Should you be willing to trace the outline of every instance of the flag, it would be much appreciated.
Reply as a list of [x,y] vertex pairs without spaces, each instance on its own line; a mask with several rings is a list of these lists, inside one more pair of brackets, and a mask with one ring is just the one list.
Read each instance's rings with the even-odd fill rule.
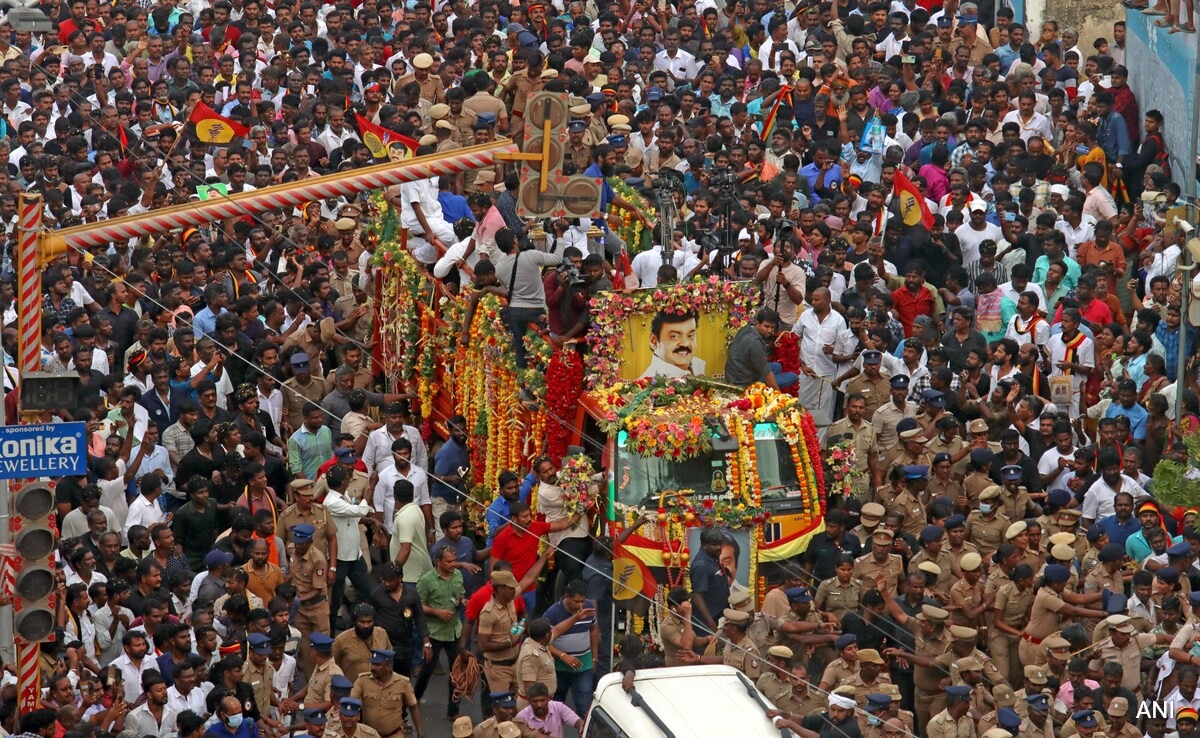
[[613,596],[620,606],[635,613],[644,615],[648,609],[649,601],[657,594],[659,582],[666,583],[668,574],[663,557],[662,544],[635,534],[630,536],[623,542],[615,542],[613,566]]
[[128,152],[128,138],[124,125],[118,125],[119,137],[122,153]]
[[195,107],[189,116],[189,122],[195,124],[195,130],[197,138],[205,143],[225,144],[231,141],[236,137],[248,137],[250,130],[244,126],[224,117],[205,104],[200,101]]
[[356,112],[357,127],[364,144],[376,159],[390,159],[394,161],[413,156],[419,144],[416,140],[392,131],[372,122],[360,114]]
[[906,227],[921,225],[927,230],[932,228],[934,220],[933,215],[926,204],[925,199],[918,189],[906,175],[897,169],[894,179],[894,193],[896,197],[902,221]]
[[772,131],[779,108],[785,97],[787,97],[790,106],[792,103],[792,87],[789,85],[785,85],[773,105],[763,124],[762,137],[763,140],[769,142]]
[[620,256],[615,266],[614,283],[614,289],[624,289],[626,280],[628,276],[633,274],[631,263],[626,250],[622,249]]

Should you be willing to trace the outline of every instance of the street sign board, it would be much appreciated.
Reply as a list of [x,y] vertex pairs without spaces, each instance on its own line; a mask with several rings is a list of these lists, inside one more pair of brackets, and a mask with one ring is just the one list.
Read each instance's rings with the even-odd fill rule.
[[12,425],[0,427],[0,479],[30,479],[40,477],[78,476],[86,473],[86,424],[82,422],[25,425]]

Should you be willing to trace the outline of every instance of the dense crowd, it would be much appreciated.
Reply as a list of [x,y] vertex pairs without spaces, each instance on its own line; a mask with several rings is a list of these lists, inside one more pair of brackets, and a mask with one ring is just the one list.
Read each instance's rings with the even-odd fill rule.
[[[690,589],[672,589],[657,651],[630,637],[612,649],[612,540],[566,510],[551,461],[501,473],[484,530],[464,529],[473,511],[461,493],[471,445],[463,418],[448,418],[448,440],[423,436],[410,387],[391,394],[373,359],[373,249],[366,198],[330,200],[67,253],[43,270],[42,368],[78,374],[77,402],[43,418],[89,423],[88,474],[57,480],[60,579],[56,639],[41,646],[42,709],[20,716],[27,738],[338,736],[560,737],[581,728],[598,674],[656,666],[724,662],[744,671],[779,709],[772,715],[807,738],[1006,738],[1188,736],[1196,729],[1200,534],[1193,509],[1180,514],[1155,499],[1155,465],[1186,456],[1184,436],[1199,424],[1192,316],[1181,314],[1181,291],[1197,289],[1175,272],[1188,234],[1166,212],[1178,202],[1158,111],[1142,111],[1127,83],[1123,22],[1088,44],[1053,20],[1025,28],[1005,3],[674,1],[359,4],[245,0],[42,3],[56,30],[34,35],[0,21],[0,215],[11,242],[1,268],[7,391],[16,385],[12,249],[18,193],[42,193],[48,227],[56,229],[353,170],[375,162],[360,120],[413,138],[418,156],[524,134],[527,100],[539,89],[568,94],[571,120],[562,171],[624,182],[659,214],[603,185],[604,220],[530,222],[517,216],[518,169],[509,163],[387,190],[416,259],[451,291],[503,295],[520,365],[531,323],[561,346],[587,334],[591,294],[715,275],[761,285],[760,312],[731,345],[726,380],[794,390],[816,419],[825,445],[855,448],[854,494],[831,498],[824,529],[801,556],[766,572],[773,589],[756,600],[718,558],[723,534],[707,530],[690,563]],[[188,123],[203,106],[248,130],[230,145],[205,144]],[[640,253],[622,240],[622,207],[649,228],[655,244]],[[483,714],[467,708],[473,671],[467,653],[479,656]],[[0,725],[14,733],[15,693],[7,676]],[[1170,703],[1168,717],[1138,717],[1142,701]],[[777,336],[794,333],[799,357]],[[448,691],[427,697],[436,675]]]

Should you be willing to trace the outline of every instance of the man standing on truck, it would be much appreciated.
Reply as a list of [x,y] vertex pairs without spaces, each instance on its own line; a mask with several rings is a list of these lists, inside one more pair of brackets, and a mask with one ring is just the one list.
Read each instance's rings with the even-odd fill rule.
[[716,635],[719,631],[715,616],[729,607],[729,583],[718,560],[721,549],[723,534],[716,529],[706,528],[700,534],[701,551],[692,555],[690,570],[690,577],[693,591],[692,602],[692,616],[693,624],[697,632]]

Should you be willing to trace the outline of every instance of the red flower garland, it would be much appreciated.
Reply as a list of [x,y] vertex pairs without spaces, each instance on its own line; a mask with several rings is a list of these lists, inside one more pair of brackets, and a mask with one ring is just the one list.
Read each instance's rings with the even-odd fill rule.
[[546,426],[546,454],[558,465],[566,453],[583,389],[583,363],[577,351],[567,348],[555,352],[546,370],[546,411],[548,416]]
[[817,483],[822,517],[826,512],[826,502],[824,472],[819,453],[820,446],[815,422],[811,413],[804,412],[801,424],[804,436],[804,440],[810,456],[811,464]]
[[[800,367],[798,335],[789,331],[778,334],[773,345],[773,360],[781,365],[781,371],[785,373],[800,373]],[[798,396],[798,385],[783,391],[794,396]]]

